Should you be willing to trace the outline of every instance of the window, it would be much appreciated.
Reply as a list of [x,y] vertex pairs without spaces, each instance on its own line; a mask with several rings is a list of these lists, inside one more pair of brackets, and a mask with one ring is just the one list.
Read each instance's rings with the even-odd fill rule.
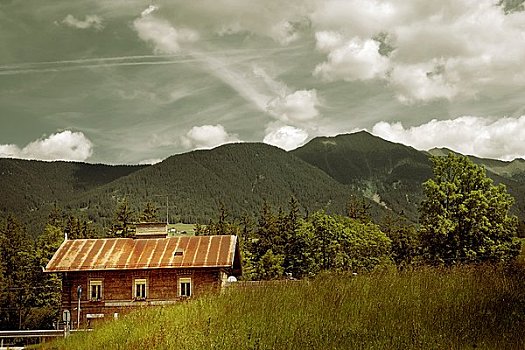
[[102,298],[102,280],[90,280],[89,285],[89,297],[91,301],[100,301]]
[[147,295],[147,283],[146,279],[135,279],[134,284],[134,299],[138,300],[142,300],[146,299]]
[[190,297],[192,293],[192,291],[191,278],[179,278],[178,282],[179,296],[182,297]]

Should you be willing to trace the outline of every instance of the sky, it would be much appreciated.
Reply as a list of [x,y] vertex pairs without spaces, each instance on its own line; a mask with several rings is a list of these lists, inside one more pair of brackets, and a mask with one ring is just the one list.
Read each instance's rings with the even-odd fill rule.
[[177,153],[214,147],[229,142],[265,142],[290,151],[314,138],[365,130],[383,138],[424,150],[443,146],[462,153],[505,160],[525,157],[525,16],[523,0],[284,0],[166,0],[86,0],[82,1],[0,0],[0,157],[51,160],[65,160],[112,164],[151,164]]

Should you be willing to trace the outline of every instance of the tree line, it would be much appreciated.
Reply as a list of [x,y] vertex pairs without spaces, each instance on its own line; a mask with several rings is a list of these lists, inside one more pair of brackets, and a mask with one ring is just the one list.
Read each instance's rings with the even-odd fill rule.
[[294,198],[290,199],[287,210],[280,208],[273,210],[268,204],[264,204],[257,219],[246,216],[239,221],[230,219],[223,205],[219,211],[218,219],[205,225],[197,225],[196,234],[206,235],[221,234],[234,234],[240,237],[245,277],[252,279],[272,279],[287,276],[298,278],[314,275],[323,270],[332,270],[356,272],[373,270],[379,266],[394,264],[400,269],[424,264],[449,266],[467,263],[495,263],[512,261],[520,253],[521,245],[517,237],[518,219],[509,213],[514,200],[502,184],[496,185],[486,176],[484,168],[471,162],[468,158],[450,153],[447,157],[432,157],[434,176],[423,184],[425,198],[421,204],[419,226],[396,215],[388,215],[375,225],[371,220],[366,202],[351,197],[348,202],[345,216],[328,214],[322,210],[312,214],[301,213]]
[[[332,215],[322,210],[311,213],[301,208],[295,198],[291,197],[286,208],[274,208],[266,202],[262,205],[257,216],[246,214],[239,218],[231,216],[222,204],[218,209],[218,216],[204,225],[195,224],[195,235],[233,234],[239,237],[245,279],[263,280],[286,278],[307,278],[324,271],[338,271],[360,273],[387,266],[395,266],[400,270],[423,264],[448,266],[467,263],[495,263],[512,261],[520,252],[520,241],[516,238],[517,218],[509,213],[513,200],[503,185],[495,185],[485,174],[484,168],[474,164],[465,157],[451,154],[446,157],[432,157],[434,176],[423,184],[425,198],[421,204],[419,226],[397,215],[389,215],[377,223],[373,222],[369,213],[370,207],[363,199],[349,198],[344,215]],[[111,223],[102,236],[89,222],[64,213],[56,207],[50,212],[45,228],[35,241],[13,215],[9,216],[0,226],[0,329],[51,328],[58,317],[61,283],[59,276],[54,274],[44,274],[42,270],[63,241],[66,234],[69,239],[103,237],[131,237],[134,233],[134,223],[138,221],[158,221],[158,214],[156,206],[148,202],[139,214],[134,211],[125,197],[117,206]]]

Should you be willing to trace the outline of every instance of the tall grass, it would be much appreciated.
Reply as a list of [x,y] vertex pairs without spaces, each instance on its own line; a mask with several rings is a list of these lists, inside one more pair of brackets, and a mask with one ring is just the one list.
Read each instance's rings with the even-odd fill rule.
[[525,272],[521,266],[510,269],[483,266],[446,269],[425,268],[407,272],[386,271],[365,275],[324,274],[311,281],[267,284],[261,287],[231,288],[221,295],[212,295],[174,306],[139,310],[115,322],[111,322],[88,334],[75,335],[66,340],[50,344],[43,344],[43,348],[71,349],[294,349],[525,349]]

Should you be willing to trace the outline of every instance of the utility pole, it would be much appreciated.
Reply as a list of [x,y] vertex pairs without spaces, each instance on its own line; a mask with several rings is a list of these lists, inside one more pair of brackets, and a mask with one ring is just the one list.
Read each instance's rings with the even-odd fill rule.
[[169,195],[155,195],[153,196],[160,197],[166,196],[166,225],[169,225],[169,205],[168,201]]
[[166,195],[166,224],[168,227],[169,223],[169,219],[168,206],[168,195]]

